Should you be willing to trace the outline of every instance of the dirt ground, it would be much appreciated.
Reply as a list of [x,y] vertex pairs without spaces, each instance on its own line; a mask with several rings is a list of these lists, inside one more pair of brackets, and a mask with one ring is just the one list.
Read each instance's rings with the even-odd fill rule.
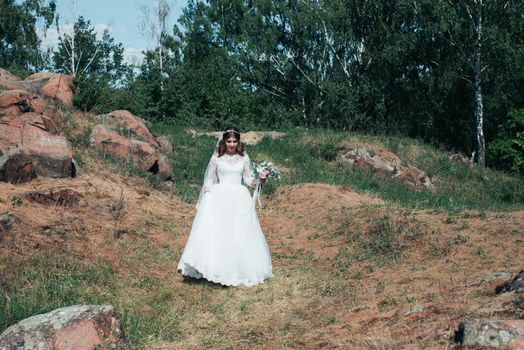
[[[467,319],[505,319],[523,317],[524,311],[514,306],[515,294],[495,294],[495,287],[512,278],[523,266],[522,253],[524,246],[524,212],[464,212],[452,214],[445,212],[403,209],[368,195],[359,194],[345,188],[321,184],[302,184],[293,186],[280,186],[272,198],[262,197],[265,208],[259,210],[259,217],[272,254],[275,277],[258,288],[239,287],[230,298],[241,300],[258,292],[261,299],[272,298],[263,306],[253,307],[242,323],[230,325],[228,330],[238,334],[226,339],[236,348],[303,348],[308,349],[361,348],[384,349],[449,348],[453,346],[450,340],[460,321]],[[118,277],[139,273],[151,274],[169,283],[184,296],[202,287],[198,285],[187,285],[181,275],[154,263],[138,271],[126,264],[114,240],[152,241],[177,254],[181,253],[190,230],[195,211],[194,205],[186,203],[172,194],[152,189],[139,179],[127,178],[92,160],[88,172],[81,172],[76,179],[38,178],[30,183],[17,185],[0,183],[0,213],[12,212],[17,220],[11,231],[0,236],[0,257],[26,256],[61,245],[68,246],[79,259],[95,264],[101,260],[110,263]],[[401,257],[380,262],[380,250],[373,256],[358,258],[358,248],[364,246],[380,220],[399,235]],[[28,192],[43,191],[70,189],[81,195],[80,204],[70,208],[29,202]],[[189,322],[180,324],[182,340],[151,342],[149,346],[157,349],[186,348],[202,345],[199,336],[210,329],[199,329]],[[215,317],[202,313],[200,321]],[[225,331],[218,326],[220,335],[226,340]]]

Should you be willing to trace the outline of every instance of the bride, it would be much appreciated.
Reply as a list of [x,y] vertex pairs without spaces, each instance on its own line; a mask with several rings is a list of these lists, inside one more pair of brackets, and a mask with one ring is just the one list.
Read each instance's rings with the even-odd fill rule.
[[236,286],[240,285],[251,286],[261,283],[267,278],[272,277],[272,267],[269,249],[260,226],[252,198],[248,190],[243,184],[253,187],[264,182],[268,172],[263,171],[257,181],[249,157],[240,141],[240,133],[237,128],[231,127],[225,129],[207,168],[202,189],[197,204],[197,210],[189,237],[178,265],[178,269],[183,275],[198,278],[204,278],[210,281],[228,286]]

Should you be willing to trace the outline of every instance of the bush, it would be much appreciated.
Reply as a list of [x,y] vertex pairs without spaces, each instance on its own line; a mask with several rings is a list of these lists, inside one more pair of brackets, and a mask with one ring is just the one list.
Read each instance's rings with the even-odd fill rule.
[[488,162],[496,167],[517,172],[524,174],[524,109],[515,109],[509,112],[507,122],[499,126],[500,130],[495,141],[488,145]]

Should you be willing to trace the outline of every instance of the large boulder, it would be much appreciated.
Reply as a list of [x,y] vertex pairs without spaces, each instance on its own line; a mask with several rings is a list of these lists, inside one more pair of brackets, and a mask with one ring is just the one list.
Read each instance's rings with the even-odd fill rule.
[[29,181],[37,175],[53,177],[71,177],[74,173],[74,167],[72,161],[72,149],[65,137],[58,135],[55,122],[49,117],[34,113],[26,113],[20,116],[4,116],[0,121],[0,180],[5,182],[18,183]]
[[17,90],[27,90],[35,96],[39,96],[62,102],[65,106],[72,106],[73,97],[73,93],[71,89],[71,85],[73,81],[73,77],[68,75],[51,73],[48,72],[36,73],[30,76],[24,81],[5,70],[0,67],[0,91]]
[[143,171],[151,171],[158,174],[158,152],[149,143],[133,139],[127,138],[118,134],[100,123],[93,128],[90,138],[91,145],[97,150],[101,152],[106,152],[119,159],[132,162],[135,166]]
[[22,89],[26,88],[25,87],[20,78],[12,74],[6,70],[2,68],[0,68],[0,90]]
[[99,116],[106,121],[116,124],[120,127],[130,131],[140,138],[149,143],[154,147],[159,148],[159,145],[157,141],[150,132],[143,121],[138,117],[126,110],[116,110],[108,114]]
[[165,181],[171,180],[173,176],[173,171],[169,159],[165,156],[159,153],[159,151],[147,142],[142,141],[122,136],[104,125],[100,124],[94,127],[90,136],[90,145],[99,151],[107,153],[117,158],[125,161],[129,161],[136,166],[139,170],[150,172],[156,175]]
[[0,93],[0,117],[7,115],[20,115],[24,113],[34,111],[32,106],[34,98],[32,94],[24,90],[17,89],[13,90],[10,90]]
[[125,346],[125,337],[121,328],[121,323],[111,305],[77,305],[58,309],[45,314],[38,315],[25,319],[10,327],[0,335],[0,350],[42,350],[46,349],[65,350],[91,350],[101,348],[113,348]]
[[73,102],[73,93],[71,89],[71,85],[74,79],[72,76],[47,72],[41,72],[29,76],[24,82],[33,93],[41,95],[45,97],[60,101],[65,105],[71,107]]
[[174,174],[172,168],[171,164],[169,160],[166,156],[163,155],[159,157],[158,164],[158,175],[162,180],[167,181],[172,179]]
[[472,321],[466,321],[461,323],[458,330],[455,335],[455,341],[464,346],[475,348],[487,347],[489,348],[513,350],[524,349],[524,320],[500,320],[484,321],[474,320]]
[[408,165],[399,165],[395,167],[395,173],[393,177],[401,181],[409,187],[416,189],[435,189],[428,175],[424,172],[415,167]]
[[18,116],[28,112],[34,112],[45,116],[52,119],[55,125],[63,121],[62,116],[59,110],[55,106],[49,105],[45,99],[39,96],[35,96],[27,91],[25,90],[11,90],[0,93],[0,119],[4,116]]

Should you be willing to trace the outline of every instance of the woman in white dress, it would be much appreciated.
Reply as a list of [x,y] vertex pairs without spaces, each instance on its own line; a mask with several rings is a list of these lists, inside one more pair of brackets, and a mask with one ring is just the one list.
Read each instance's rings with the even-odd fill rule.
[[178,265],[178,269],[183,275],[198,278],[204,278],[210,281],[228,286],[236,286],[240,285],[251,286],[261,283],[267,278],[272,277],[272,264],[268,246],[258,220],[253,199],[245,185],[252,187],[264,182],[267,174],[264,170],[257,181],[251,162],[240,141],[240,133],[237,128],[231,127],[225,130],[216,150],[211,158],[205,175],[204,182],[197,205],[197,211],[188,240]]

